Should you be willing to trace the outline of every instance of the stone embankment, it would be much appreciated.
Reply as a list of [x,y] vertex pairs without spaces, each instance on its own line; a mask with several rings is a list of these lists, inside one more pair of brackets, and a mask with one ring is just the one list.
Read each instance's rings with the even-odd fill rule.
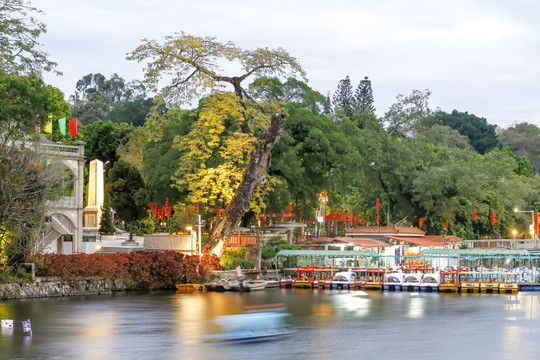
[[92,295],[109,294],[113,291],[121,291],[126,289],[126,288],[109,280],[95,277],[79,278],[75,280],[63,281],[59,278],[39,278],[33,283],[0,284],[0,300],[28,298],[51,297],[73,296]]

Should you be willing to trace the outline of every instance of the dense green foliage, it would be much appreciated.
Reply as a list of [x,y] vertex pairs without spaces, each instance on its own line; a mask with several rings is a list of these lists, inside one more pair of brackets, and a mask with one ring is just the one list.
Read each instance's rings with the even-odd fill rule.
[[486,118],[480,118],[472,114],[464,113],[454,110],[449,114],[441,111],[436,114],[437,118],[441,120],[443,125],[445,125],[457,130],[461,134],[468,137],[469,141],[473,148],[481,154],[485,154],[494,148],[498,146],[498,142],[495,130],[497,126],[488,124]]
[[246,259],[246,250],[243,248],[230,248],[225,251],[224,255],[220,259],[220,264],[224,270],[234,270],[238,265],[243,269],[249,269],[254,268],[254,262]]
[[132,165],[121,158],[113,167],[109,172],[108,178],[107,191],[110,197],[111,206],[115,209],[120,218],[124,221],[130,224],[130,241],[132,238],[133,222],[146,217],[146,209],[150,201],[150,195],[143,178],[138,170]]

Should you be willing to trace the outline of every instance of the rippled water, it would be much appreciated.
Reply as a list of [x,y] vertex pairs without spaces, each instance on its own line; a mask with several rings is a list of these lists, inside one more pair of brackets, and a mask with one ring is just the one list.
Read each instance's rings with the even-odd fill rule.
[[[14,330],[3,329],[0,333],[0,359],[251,359],[514,359],[535,359],[540,351],[540,293],[521,293],[517,295],[485,294],[464,294],[460,295],[432,293],[295,290],[269,289],[255,293],[205,293],[183,294],[172,292],[124,293],[102,296],[4,301],[0,302],[0,319],[15,319]],[[205,336],[218,330],[212,320],[217,316],[242,313],[243,305],[285,302],[295,332],[291,336],[273,341],[244,344],[204,343]],[[23,336],[21,321],[31,319],[33,336]]]

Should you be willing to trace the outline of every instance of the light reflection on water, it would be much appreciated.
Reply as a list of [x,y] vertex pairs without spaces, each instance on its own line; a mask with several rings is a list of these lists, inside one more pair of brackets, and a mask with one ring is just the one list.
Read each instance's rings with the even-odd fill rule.
[[[378,359],[412,358],[427,359],[471,359],[475,358],[506,359],[512,358],[531,359],[540,351],[540,344],[537,340],[540,332],[540,293],[521,293],[517,295],[483,294],[440,294],[434,293],[309,290],[272,289],[253,293],[210,293],[181,294],[172,292],[124,293],[101,296],[6,301],[0,302],[0,319],[15,319],[15,330],[2,329],[0,333],[0,359],[153,359],[251,359],[255,358],[284,359],[351,359],[355,358]],[[275,341],[249,344],[209,344],[202,341],[207,335],[219,330],[212,320],[221,315],[240,314],[245,305],[284,302],[296,332],[289,337]],[[33,336],[23,336],[21,320],[32,320]]]

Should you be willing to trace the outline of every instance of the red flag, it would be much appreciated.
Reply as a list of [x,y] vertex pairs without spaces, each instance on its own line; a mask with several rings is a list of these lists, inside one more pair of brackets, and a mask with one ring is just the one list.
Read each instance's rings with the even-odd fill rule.
[[199,264],[197,264],[196,269],[197,276],[198,275],[200,275],[199,270]]
[[77,135],[77,118],[76,118],[69,120],[69,130],[70,136],[76,137]]

